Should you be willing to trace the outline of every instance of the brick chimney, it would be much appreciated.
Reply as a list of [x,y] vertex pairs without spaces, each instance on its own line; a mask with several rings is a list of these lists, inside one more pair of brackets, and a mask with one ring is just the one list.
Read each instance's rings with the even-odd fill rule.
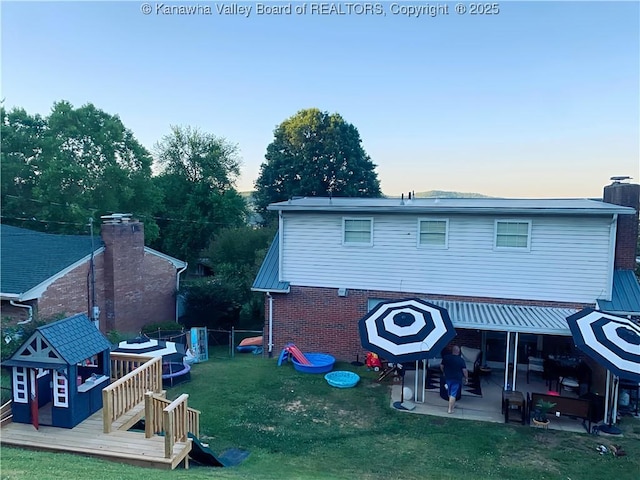
[[101,235],[105,245],[104,260],[104,274],[105,328],[106,332],[114,330],[122,332],[136,332],[137,313],[141,310],[144,300],[143,268],[144,254],[144,224],[132,218],[130,214],[113,214],[100,217],[104,220],[101,229]]
[[640,205],[640,185],[621,182],[630,177],[612,177],[613,183],[604,188],[604,202],[634,208],[637,213],[626,215],[619,215],[617,224],[615,254],[615,268],[619,269],[634,270],[636,265],[635,261],[636,255],[636,248],[638,237],[638,225]]

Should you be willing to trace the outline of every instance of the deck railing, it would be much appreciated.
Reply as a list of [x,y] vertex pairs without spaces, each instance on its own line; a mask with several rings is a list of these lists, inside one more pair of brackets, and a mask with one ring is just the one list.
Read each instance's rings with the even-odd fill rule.
[[[172,404],[170,400],[148,391],[145,395],[145,436],[149,438],[158,433],[165,431],[164,420],[164,409]],[[200,411],[187,406],[187,420],[186,431],[193,434],[194,436],[199,437]]]
[[187,404],[188,394],[182,394],[162,410],[164,433],[165,458],[171,458],[173,454],[173,448],[176,442],[186,442],[188,438],[187,419],[187,412],[188,406]]
[[103,399],[103,429],[105,433],[111,432],[113,422],[117,420],[140,403],[144,401],[146,392],[151,391],[158,394],[162,388],[162,361],[161,357],[156,357],[148,361],[133,371],[103,389],[102,393]]
[[3,404],[0,408],[0,426],[2,426],[8,423],[12,422],[12,401],[10,400]]
[[154,357],[146,357],[138,355],[131,355],[126,353],[116,352],[110,352],[110,377],[112,382],[114,382],[125,376],[152,359]]

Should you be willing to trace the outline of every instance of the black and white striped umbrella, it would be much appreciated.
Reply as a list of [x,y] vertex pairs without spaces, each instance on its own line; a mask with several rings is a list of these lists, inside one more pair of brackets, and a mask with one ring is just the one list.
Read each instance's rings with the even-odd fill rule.
[[390,362],[399,363],[437,357],[448,343],[455,337],[456,333],[446,309],[418,299],[406,299],[381,302],[359,321],[359,329],[362,346]]
[[640,326],[629,319],[591,309],[585,309],[566,318],[573,337],[575,345],[595,361],[609,370],[616,376],[634,382],[640,383]]

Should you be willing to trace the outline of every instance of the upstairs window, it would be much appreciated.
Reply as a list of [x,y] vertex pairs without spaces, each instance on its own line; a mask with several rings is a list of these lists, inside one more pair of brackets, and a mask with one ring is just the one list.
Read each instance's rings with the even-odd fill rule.
[[367,245],[371,246],[373,243],[373,237],[372,233],[373,229],[373,219],[369,218],[343,218],[343,245],[359,245],[363,246]]
[[422,247],[441,248],[448,248],[448,220],[434,219],[420,219],[418,222],[419,233],[418,231],[418,246]]
[[499,249],[530,250],[531,221],[509,220],[497,220],[495,228],[495,247]]

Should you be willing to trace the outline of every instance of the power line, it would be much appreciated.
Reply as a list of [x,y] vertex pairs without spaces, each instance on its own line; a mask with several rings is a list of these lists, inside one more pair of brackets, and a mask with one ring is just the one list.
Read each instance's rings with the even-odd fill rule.
[[67,222],[50,220],[39,220],[35,218],[17,217],[11,217],[0,215],[0,219],[14,220],[23,221],[35,222],[45,224],[51,223],[63,225],[69,225],[86,227],[88,225],[84,223]]

